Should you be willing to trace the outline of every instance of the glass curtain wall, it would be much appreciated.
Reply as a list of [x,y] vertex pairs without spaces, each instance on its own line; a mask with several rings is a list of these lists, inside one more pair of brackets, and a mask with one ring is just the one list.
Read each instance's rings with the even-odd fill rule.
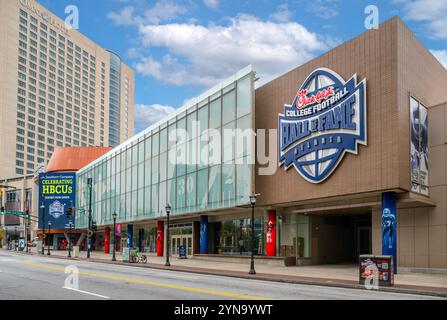
[[[172,215],[178,215],[203,212],[210,209],[227,208],[247,204],[251,192],[254,166],[250,164],[251,149],[248,137],[244,131],[253,127],[253,96],[254,92],[253,75],[250,67],[241,75],[214,90],[209,91],[209,95],[203,95],[199,102],[158,123],[79,171],[77,175],[77,195],[80,207],[86,211],[77,213],[77,227],[86,227],[89,201],[89,188],[86,180],[91,177],[93,181],[92,196],[92,211],[93,219],[99,225],[109,225],[113,223],[112,215],[115,211],[118,215],[117,222],[127,222],[154,219],[165,215],[165,206],[169,202],[172,208]],[[177,129],[184,129],[187,134],[185,139],[170,139]],[[177,161],[169,161],[176,157]]]

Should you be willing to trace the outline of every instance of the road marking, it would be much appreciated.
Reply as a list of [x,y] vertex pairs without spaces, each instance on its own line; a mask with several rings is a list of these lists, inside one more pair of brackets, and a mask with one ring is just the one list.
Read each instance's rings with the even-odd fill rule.
[[81,293],[90,295],[103,298],[106,299],[112,299],[109,297],[97,294],[90,292],[77,289],[67,287],[63,287],[61,288],[65,289]]
[[[244,299],[249,300],[272,300],[271,298],[267,298],[263,297],[240,294],[220,291],[204,289],[178,285],[162,283],[151,281],[141,280],[110,275],[102,274],[98,274],[87,272],[79,272],[79,274],[91,277],[105,279],[115,280],[125,282],[148,285],[153,286],[166,288],[198,293],[203,293],[213,295],[224,296],[228,297]],[[24,262],[21,264],[25,265],[38,268],[51,270],[56,271],[64,271],[64,268],[55,267],[43,265],[30,262]]]

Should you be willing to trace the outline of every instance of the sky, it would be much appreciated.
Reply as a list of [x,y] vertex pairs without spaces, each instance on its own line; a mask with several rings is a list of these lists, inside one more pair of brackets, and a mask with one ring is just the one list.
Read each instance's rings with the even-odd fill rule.
[[79,0],[37,0],[65,21],[65,8],[69,5],[77,5],[79,12],[79,31],[100,45],[119,54],[125,63],[135,69],[135,125],[137,133],[160,119],[246,66],[252,64],[260,79],[260,84],[265,83],[352,38],[366,31],[365,22],[366,17],[365,8],[372,4],[378,8],[379,23],[398,15],[447,69],[447,0],[283,0]]

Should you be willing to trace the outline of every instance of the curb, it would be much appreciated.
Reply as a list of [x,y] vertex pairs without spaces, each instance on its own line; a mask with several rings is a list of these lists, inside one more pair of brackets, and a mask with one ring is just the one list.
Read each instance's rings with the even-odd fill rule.
[[[52,255],[51,258],[67,260],[81,261],[95,263],[102,263],[112,265],[121,265],[138,268],[145,268],[159,270],[183,272],[187,273],[211,275],[245,279],[266,281],[284,283],[298,284],[330,287],[351,289],[368,290],[364,286],[352,281],[352,283],[348,283],[335,279],[322,279],[319,281],[314,278],[309,277],[305,277],[294,279],[290,279],[280,278],[281,275],[259,273],[255,275],[243,274],[237,271],[224,271],[212,269],[185,267],[175,267],[177,266],[165,267],[164,265],[152,264],[146,264],[126,263],[119,261],[112,261],[101,259],[89,258],[91,259],[81,258],[70,258],[56,255]],[[394,293],[398,293],[429,296],[447,298],[447,289],[439,288],[441,290],[431,290],[415,289],[399,287],[381,287],[378,291]],[[35,253],[14,252],[24,256],[31,255],[43,257],[48,257],[48,256]],[[434,287],[426,287],[433,289],[439,289]],[[408,286],[412,285],[404,285]]]

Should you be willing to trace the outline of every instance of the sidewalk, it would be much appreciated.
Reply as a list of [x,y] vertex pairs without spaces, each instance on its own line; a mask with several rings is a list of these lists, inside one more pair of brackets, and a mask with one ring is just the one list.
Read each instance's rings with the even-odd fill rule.
[[[164,267],[166,257],[148,256],[148,264],[123,263],[120,252],[116,254],[116,262],[111,261],[113,255],[95,251],[91,253],[91,257],[88,261],[115,264],[124,264],[130,266],[170,270],[235,277],[252,279],[276,281],[295,283],[365,289],[364,286],[358,283],[358,268],[354,265],[326,265],[289,267],[271,266],[263,264],[256,264],[255,258],[255,267],[257,275],[248,275],[249,264],[245,264],[232,262],[210,261],[192,258],[188,259],[179,259],[175,257],[170,258],[171,267]],[[431,274],[408,272],[401,272],[395,276],[395,285],[391,288],[384,287],[379,289],[384,291],[413,293],[434,295],[447,297],[447,275],[443,274]],[[67,258],[67,251],[51,251],[51,257],[56,258]],[[80,252],[79,260],[86,260],[86,252]],[[36,248],[32,248],[32,254],[36,254]]]

